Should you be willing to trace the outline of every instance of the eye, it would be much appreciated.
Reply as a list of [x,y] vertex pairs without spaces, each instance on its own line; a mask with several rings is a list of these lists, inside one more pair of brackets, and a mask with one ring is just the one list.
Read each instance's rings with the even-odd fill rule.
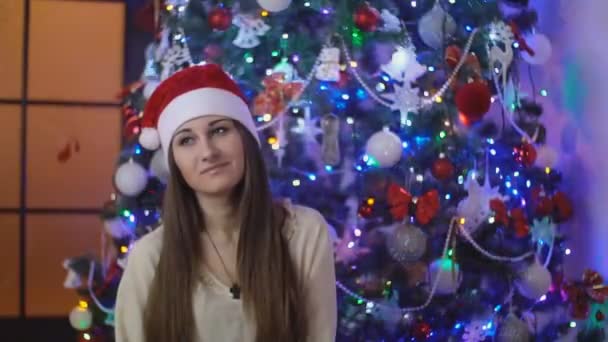
[[220,126],[216,127],[211,130],[211,134],[214,135],[222,135],[226,134],[229,130],[229,128],[224,126]]
[[183,136],[185,137],[180,137],[178,140],[178,144],[179,146],[190,145],[194,142],[194,138],[189,136]]

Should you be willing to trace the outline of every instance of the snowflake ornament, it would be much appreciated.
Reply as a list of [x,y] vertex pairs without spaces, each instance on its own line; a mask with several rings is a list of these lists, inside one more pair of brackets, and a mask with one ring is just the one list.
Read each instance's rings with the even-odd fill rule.
[[501,194],[498,186],[494,187],[491,187],[488,176],[486,175],[483,186],[476,180],[475,171],[471,171],[467,177],[463,187],[468,191],[468,196],[461,201],[457,207],[458,216],[464,219],[463,227],[468,232],[472,234],[476,232],[480,225],[485,220],[491,215],[492,211],[490,207],[490,201],[493,199],[499,199],[504,200],[508,198]]
[[380,68],[394,80],[398,82],[394,84],[394,93],[381,94],[382,97],[392,103],[390,109],[401,112],[401,122],[404,124],[407,120],[407,116],[409,112],[416,112],[422,103],[422,99],[418,94],[418,89],[411,84],[428,70],[416,60],[416,54],[413,46],[405,47],[399,46],[393,54],[390,62]]
[[534,220],[531,230],[532,239],[533,241],[548,244],[555,239],[556,231],[556,225],[547,217],[545,217],[541,220]]
[[233,44],[241,48],[252,48],[257,46],[261,43],[259,37],[263,36],[270,30],[270,26],[266,24],[263,20],[243,14],[237,14],[233,20],[233,24],[239,28],[239,31],[236,38],[233,40]]
[[386,9],[382,9],[381,13],[381,17],[383,25],[379,30],[385,32],[400,32],[402,28],[401,23],[398,17],[396,16],[388,10]]
[[491,67],[495,68],[497,74],[501,75],[502,83],[504,88],[506,87],[507,79],[507,71],[513,60],[514,53],[512,46],[515,41],[515,37],[510,26],[509,26],[502,21],[496,21],[490,24],[489,31],[488,52]]
[[487,337],[488,333],[488,327],[484,321],[477,320],[471,322],[465,327],[464,332],[462,339],[463,342],[480,342],[484,341]]
[[175,40],[170,48],[163,54],[161,61],[162,69],[161,76],[161,80],[164,80],[176,72],[193,64],[193,61],[188,47],[185,42],[185,38],[179,38],[184,37],[184,33],[180,31],[174,38]]

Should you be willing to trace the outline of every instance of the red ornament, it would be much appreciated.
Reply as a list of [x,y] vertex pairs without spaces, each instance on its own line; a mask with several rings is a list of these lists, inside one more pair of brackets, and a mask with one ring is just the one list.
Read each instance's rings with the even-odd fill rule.
[[605,316],[603,312],[598,310],[596,313],[595,317],[598,322],[602,322],[605,318]]
[[454,69],[460,60],[462,55],[462,51],[460,47],[456,45],[451,45],[446,48],[445,55],[445,61],[447,65],[451,68]]
[[391,183],[388,189],[387,197],[387,201],[390,207],[391,214],[395,220],[400,221],[404,219],[409,212],[409,206],[412,200],[411,194],[405,189],[401,187],[394,183]]
[[432,332],[431,327],[428,323],[424,322],[419,322],[414,325],[412,329],[412,336],[419,340],[425,340],[429,338]]
[[519,238],[525,237],[529,234],[530,230],[525,214],[522,208],[515,208],[511,210],[511,212],[512,228],[515,232],[515,235]]
[[553,197],[552,202],[553,202],[553,206],[555,210],[556,221],[561,222],[565,221],[569,219],[573,216],[573,210],[571,202],[565,193],[561,192],[557,192]]
[[204,49],[203,51],[206,59],[209,60],[216,60],[220,58],[223,54],[223,50],[222,49],[219,45],[215,44],[208,44]]
[[208,23],[211,28],[215,30],[224,31],[230,27],[232,23],[232,14],[229,8],[217,7],[210,12],[208,18]]
[[455,170],[453,165],[449,159],[445,158],[440,158],[435,160],[432,167],[431,173],[436,179],[444,181],[450,179],[453,175]]
[[362,218],[370,218],[373,212],[373,204],[374,202],[372,198],[362,202],[359,208],[358,213]]
[[526,167],[531,167],[534,163],[536,159],[537,155],[536,150],[532,144],[526,142],[520,146],[514,148],[514,155],[516,160],[521,164]]
[[370,32],[375,31],[380,20],[380,15],[377,9],[367,4],[363,4],[359,6],[353,16],[354,22],[356,27],[363,31]]
[[497,198],[490,200],[490,208],[495,214],[495,218],[496,222],[505,225],[503,226],[508,226],[509,220],[507,213],[507,208],[505,204],[501,199]]
[[491,93],[486,83],[482,81],[474,81],[459,88],[456,93],[455,99],[456,105],[460,113],[460,118],[463,124],[467,126],[481,120],[488,111],[491,104]]

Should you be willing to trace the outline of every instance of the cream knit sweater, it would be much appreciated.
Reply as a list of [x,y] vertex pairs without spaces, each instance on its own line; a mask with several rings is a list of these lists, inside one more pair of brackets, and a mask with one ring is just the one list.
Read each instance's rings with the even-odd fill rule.
[[[285,228],[285,232],[296,267],[304,284],[310,330],[307,342],[330,342],[335,340],[337,315],[337,309],[333,251],[325,220],[315,209],[285,203],[289,214]],[[143,315],[150,284],[154,276],[161,249],[162,226],[136,242],[128,258],[128,262],[118,290],[115,315],[116,342],[145,342],[143,336]],[[216,279],[211,273],[203,272],[201,278],[194,291],[192,304],[195,317],[197,342],[249,342],[255,339],[255,327],[244,315],[242,301],[233,299],[227,287]]]

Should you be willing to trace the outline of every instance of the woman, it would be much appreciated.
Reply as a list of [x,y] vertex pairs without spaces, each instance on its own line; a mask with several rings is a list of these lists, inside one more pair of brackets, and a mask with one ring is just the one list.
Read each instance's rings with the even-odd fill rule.
[[140,143],[147,149],[162,147],[169,167],[170,177],[164,199],[163,225],[137,241],[130,252],[127,265],[119,287],[116,308],[116,337],[118,342],[189,342],[194,341],[217,342],[327,342],[335,340],[336,318],[336,298],[333,253],[324,219],[314,209],[282,203],[273,203],[254,122],[239,87],[217,65],[207,64],[182,70],[160,84],[147,103],[144,113]]

